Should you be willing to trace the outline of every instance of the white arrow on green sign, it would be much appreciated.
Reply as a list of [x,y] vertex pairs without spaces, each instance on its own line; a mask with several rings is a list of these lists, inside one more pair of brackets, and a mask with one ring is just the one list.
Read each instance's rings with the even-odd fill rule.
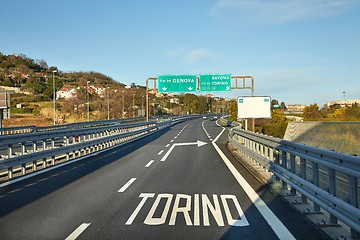
[[167,92],[196,92],[197,84],[197,76],[195,75],[159,75],[158,78],[158,91],[166,93]]
[[200,75],[200,92],[230,92],[232,88],[231,87],[231,74],[203,74],[205,75]]

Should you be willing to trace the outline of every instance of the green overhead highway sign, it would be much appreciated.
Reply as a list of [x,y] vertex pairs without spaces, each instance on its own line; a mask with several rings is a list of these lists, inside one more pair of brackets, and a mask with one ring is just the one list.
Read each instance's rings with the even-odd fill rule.
[[158,78],[158,91],[166,93],[167,92],[196,92],[197,84],[197,76],[195,75],[159,75]]
[[205,75],[200,75],[200,92],[230,92],[232,88],[231,87],[231,74],[203,74]]

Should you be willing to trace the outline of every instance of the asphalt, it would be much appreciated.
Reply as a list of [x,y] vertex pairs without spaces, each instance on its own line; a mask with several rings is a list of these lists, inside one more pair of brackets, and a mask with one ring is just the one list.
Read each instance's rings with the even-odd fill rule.
[[[151,136],[56,169],[22,181],[0,188],[0,239],[7,239],[228,239],[290,239],[324,239],[323,235],[299,214],[257,181],[229,152],[226,147],[226,131],[211,120],[197,119],[175,125]],[[245,181],[234,178],[234,170],[229,169],[229,161],[233,168]],[[226,156],[221,157],[216,147]],[[198,146],[198,141],[205,145]]]

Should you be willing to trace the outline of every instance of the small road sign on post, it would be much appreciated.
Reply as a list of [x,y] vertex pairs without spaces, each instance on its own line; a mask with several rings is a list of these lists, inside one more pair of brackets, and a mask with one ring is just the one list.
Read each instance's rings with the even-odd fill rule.
[[158,77],[158,91],[163,93],[170,92],[196,92],[197,88],[197,76],[195,75],[161,75],[159,76]]
[[200,92],[230,92],[232,88],[231,85],[231,74],[207,74],[205,75],[200,75]]

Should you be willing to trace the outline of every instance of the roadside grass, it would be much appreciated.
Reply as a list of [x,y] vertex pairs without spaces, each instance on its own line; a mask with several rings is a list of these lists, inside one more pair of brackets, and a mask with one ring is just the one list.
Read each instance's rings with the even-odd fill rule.
[[308,145],[331,150],[342,153],[360,156],[360,124],[349,124],[343,123],[339,124],[335,123],[323,123],[299,136],[298,138],[293,141]]
[[11,118],[9,119],[4,119],[3,122],[3,127],[7,127],[24,126],[45,126],[52,125],[52,119],[32,114],[11,114]]

